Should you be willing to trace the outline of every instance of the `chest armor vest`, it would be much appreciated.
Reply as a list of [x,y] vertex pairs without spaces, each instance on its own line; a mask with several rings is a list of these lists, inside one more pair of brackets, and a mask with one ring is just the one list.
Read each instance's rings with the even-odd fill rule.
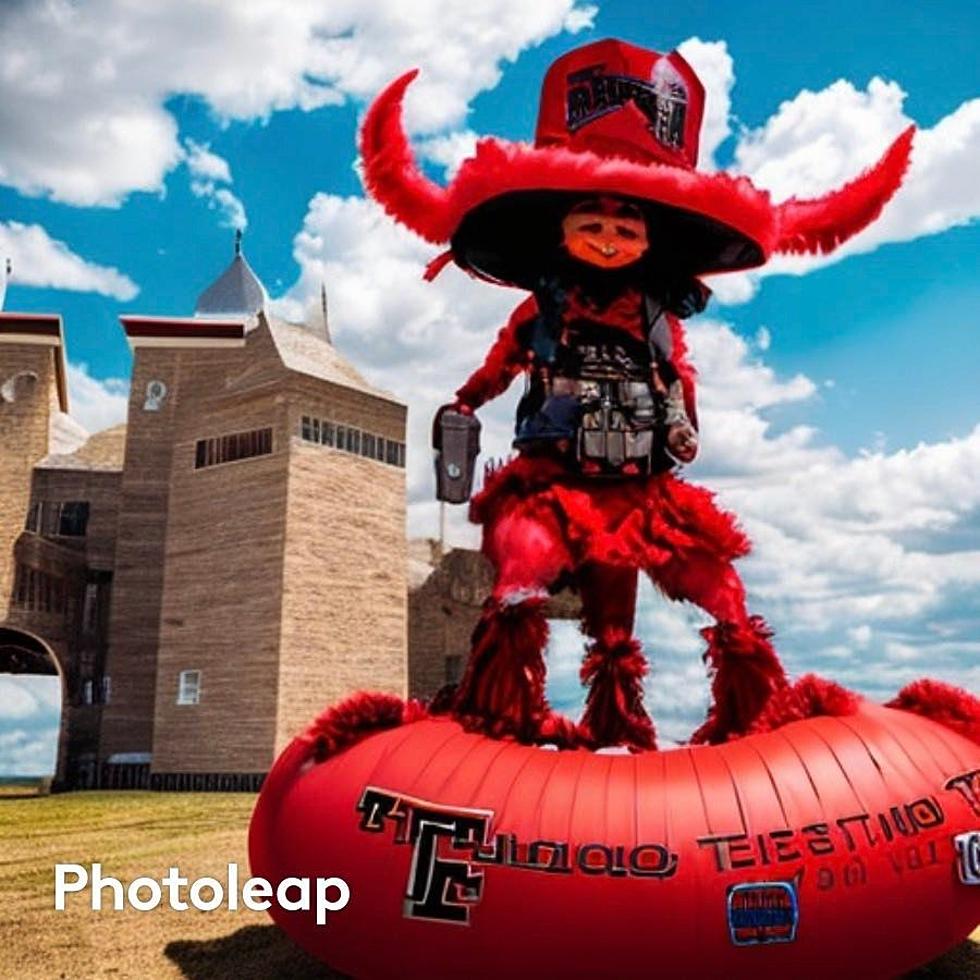
[[532,321],[526,343],[534,355],[527,388],[518,410],[515,446],[524,452],[561,453],[589,476],[645,475],[670,468],[673,464],[665,452],[664,400],[654,384],[654,371],[663,366],[655,344],[635,338],[625,331],[590,320],[541,316]]

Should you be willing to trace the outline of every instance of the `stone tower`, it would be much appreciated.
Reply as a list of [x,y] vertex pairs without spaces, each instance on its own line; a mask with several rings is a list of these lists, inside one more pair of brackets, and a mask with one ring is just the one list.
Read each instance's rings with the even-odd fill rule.
[[[48,455],[59,432],[60,416],[68,412],[68,406],[61,320],[59,316],[0,312],[0,554],[9,555],[24,528],[29,506],[32,473],[35,465]],[[0,621],[8,615],[13,582],[14,564],[4,561],[0,565]]]
[[169,786],[256,783],[285,742],[330,702],[361,687],[406,693],[406,550],[404,524],[405,406],[368,384],[328,341],[322,327],[285,323],[266,311],[266,294],[238,247],[231,266],[201,295],[193,318],[122,317],[135,356],[122,479],[108,660],[112,697],[104,707],[100,757],[105,766],[149,766],[152,785]]

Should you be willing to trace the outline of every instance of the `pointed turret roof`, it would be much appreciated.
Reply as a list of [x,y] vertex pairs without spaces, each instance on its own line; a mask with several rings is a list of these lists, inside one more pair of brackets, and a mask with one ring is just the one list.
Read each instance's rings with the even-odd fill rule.
[[266,307],[268,298],[265,288],[249,265],[242,252],[241,244],[242,232],[238,229],[235,240],[235,254],[231,263],[213,284],[208,287],[199,297],[195,309],[195,316],[210,317],[226,317],[236,315],[250,316]]

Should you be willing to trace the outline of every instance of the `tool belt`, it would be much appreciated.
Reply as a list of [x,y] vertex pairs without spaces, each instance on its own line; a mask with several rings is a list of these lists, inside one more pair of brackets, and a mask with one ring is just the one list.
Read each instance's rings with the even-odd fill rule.
[[584,472],[596,476],[646,475],[669,468],[672,464],[664,450],[665,438],[663,403],[646,382],[600,378],[571,378],[559,376],[552,379],[542,379],[537,410],[526,412],[519,424],[515,446],[525,452],[559,452],[575,460]]

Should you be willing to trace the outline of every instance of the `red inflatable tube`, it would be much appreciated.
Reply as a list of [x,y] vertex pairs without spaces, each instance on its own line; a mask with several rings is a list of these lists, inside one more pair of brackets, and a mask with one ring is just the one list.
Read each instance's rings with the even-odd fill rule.
[[980,921],[980,886],[961,881],[980,869],[980,770],[980,746],[932,719],[862,701],[856,715],[808,719],[724,745],[625,755],[550,750],[466,733],[450,719],[423,717],[369,733],[344,747],[306,736],[290,744],[271,772],[257,803],[249,838],[253,873],[277,882],[286,877],[344,877],[351,890],[350,904],[318,927],[314,913],[272,909],[272,917],[300,946],[354,978],[560,977],[565,978],[698,977],[891,978],[937,956],[963,939]]

